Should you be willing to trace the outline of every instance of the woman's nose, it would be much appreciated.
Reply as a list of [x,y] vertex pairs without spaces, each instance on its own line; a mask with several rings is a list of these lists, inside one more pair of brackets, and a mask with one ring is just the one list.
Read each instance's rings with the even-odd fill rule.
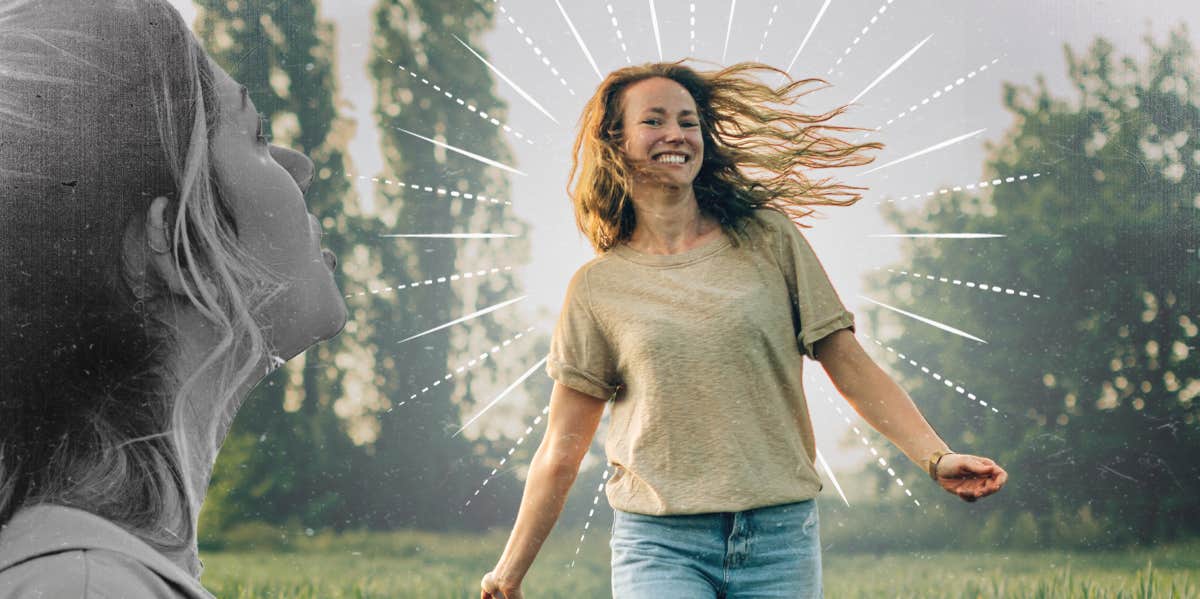
[[311,159],[302,153],[285,147],[270,145],[270,154],[274,160],[284,167],[296,182],[302,193],[306,193],[314,176],[315,166]]
[[684,139],[683,131],[682,127],[677,124],[672,125],[667,125],[664,130],[666,140],[671,142],[680,141]]

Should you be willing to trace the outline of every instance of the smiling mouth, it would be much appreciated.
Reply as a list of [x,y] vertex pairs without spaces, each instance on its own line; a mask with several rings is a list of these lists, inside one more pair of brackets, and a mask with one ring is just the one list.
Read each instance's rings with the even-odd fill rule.
[[664,153],[656,156],[653,160],[655,163],[664,164],[684,164],[690,161],[690,157],[684,154]]

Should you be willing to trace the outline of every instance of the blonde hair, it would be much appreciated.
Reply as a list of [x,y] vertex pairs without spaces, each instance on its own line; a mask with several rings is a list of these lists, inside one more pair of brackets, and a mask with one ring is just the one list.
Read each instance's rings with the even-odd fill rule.
[[[637,223],[630,196],[634,173],[621,148],[625,89],[643,80],[658,77],[668,78],[685,88],[696,103],[704,146],[704,159],[693,185],[701,212],[716,219],[729,232],[737,231],[755,208],[777,209],[797,221],[813,213],[813,205],[847,206],[860,199],[859,188],[838,183],[830,178],[811,180],[806,170],[865,165],[873,160],[864,150],[883,148],[880,143],[854,144],[831,135],[862,130],[829,123],[846,110],[845,105],[822,114],[808,115],[791,109],[820,79],[791,80],[784,71],[759,63],[739,63],[714,72],[699,72],[679,63],[652,63],[618,69],[607,76],[585,106],[574,145],[568,190],[574,206],[577,226],[599,253],[629,238]],[[771,87],[755,77],[759,73],[783,75],[789,81],[780,87]]]
[[[0,207],[0,263],[0,278],[0,525],[23,506],[53,502],[87,510],[118,523],[162,551],[181,550],[194,534],[196,493],[183,470],[189,459],[187,400],[208,388],[206,378],[217,368],[218,396],[204,401],[231,401],[242,383],[262,374],[259,365],[270,352],[254,312],[282,289],[281,280],[239,245],[233,212],[222,198],[209,161],[209,142],[219,115],[208,59],[175,9],[163,0],[101,0],[83,5],[65,0],[19,1],[0,14],[0,185],[5,201]],[[170,248],[187,300],[174,298],[163,281],[132,271],[126,261],[126,228],[145,219],[151,199],[161,195],[175,200],[170,210]],[[194,309],[219,330],[218,345],[181,379],[171,367],[177,334],[158,315],[187,307]],[[167,511],[176,501],[183,513]]]

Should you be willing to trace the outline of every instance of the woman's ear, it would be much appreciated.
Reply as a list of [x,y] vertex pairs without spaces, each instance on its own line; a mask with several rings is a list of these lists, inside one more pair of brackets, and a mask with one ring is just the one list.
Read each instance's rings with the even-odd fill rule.
[[172,226],[168,222],[167,213],[168,199],[159,195],[150,204],[144,222],[143,238],[150,251],[148,265],[167,286],[172,293],[181,295],[185,293],[185,286],[172,249],[173,243]]

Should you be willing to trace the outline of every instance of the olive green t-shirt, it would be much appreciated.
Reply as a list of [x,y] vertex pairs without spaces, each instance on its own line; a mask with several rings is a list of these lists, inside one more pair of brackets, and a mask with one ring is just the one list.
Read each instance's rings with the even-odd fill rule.
[[598,398],[614,398],[606,446],[607,460],[616,468],[606,487],[610,505],[622,511],[654,515],[669,515],[738,511],[814,498],[822,487],[814,467],[815,444],[802,384],[803,354],[813,358],[813,344],[836,330],[853,327],[853,315],[844,308],[809,244],[786,215],[766,209],[756,210],[736,248],[725,234],[702,246],[674,255],[647,255],[621,244],[580,267],[570,282],[548,356],[547,373],[559,383]]

